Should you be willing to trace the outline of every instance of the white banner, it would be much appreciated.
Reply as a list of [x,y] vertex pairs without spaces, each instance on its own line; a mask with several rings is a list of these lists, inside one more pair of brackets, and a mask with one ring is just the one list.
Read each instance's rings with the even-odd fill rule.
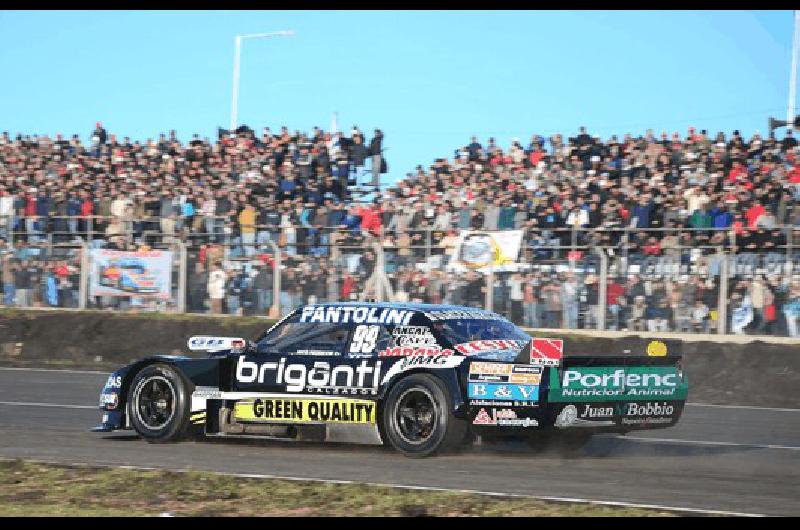
[[172,252],[159,250],[143,251],[119,251],[99,249],[91,249],[90,254],[91,265],[89,283],[89,296],[129,296],[164,299],[171,298],[171,284]]
[[453,255],[447,267],[449,272],[462,272],[468,270],[474,270],[487,274],[491,265],[495,272],[511,271],[519,269],[517,261],[520,252],[523,235],[523,230],[491,231],[475,231],[470,230],[461,232]]

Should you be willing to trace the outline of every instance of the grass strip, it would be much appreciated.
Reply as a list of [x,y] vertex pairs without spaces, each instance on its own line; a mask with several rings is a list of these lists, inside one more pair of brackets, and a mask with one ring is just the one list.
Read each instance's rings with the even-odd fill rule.
[[455,492],[409,490],[388,487],[236,477],[204,472],[143,471],[130,469],[77,467],[16,461],[0,461],[0,516],[156,516],[166,514],[177,516],[675,516],[675,512],[647,509],[546,501],[511,497],[507,498]]

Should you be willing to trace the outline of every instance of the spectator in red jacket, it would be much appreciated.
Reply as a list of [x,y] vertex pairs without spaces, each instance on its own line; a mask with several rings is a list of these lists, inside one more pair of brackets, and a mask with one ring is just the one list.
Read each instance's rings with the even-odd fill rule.
[[359,210],[359,214],[361,218],[361,225],[362,229],[368,231],[376,237],[380,236],[382,223],[381,218],[382,209],[377,205],[373,205],[364,207]]
[[613,278],[608,281],[606,294],[607,298],[607,306],[612,315],[612,322],[608,329],[617,330],[619,329],[620,316],[619,317],[624,301],[625,289],[622,284],[618,283]]
[[748,228],[755,228],[758,218],[766,212],[766,209],[760,201],[754,201],[753,205],[745,211],[745,216],[747,220],[747,224]]

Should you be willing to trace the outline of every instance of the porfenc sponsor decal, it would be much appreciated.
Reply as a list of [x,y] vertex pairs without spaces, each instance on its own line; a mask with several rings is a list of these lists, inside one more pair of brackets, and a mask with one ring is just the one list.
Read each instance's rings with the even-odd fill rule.
[[563,339],[539,338],[533,338],[531,344],[530,363],[539,366],[559,366],[563,355]]
[[347,323],[368,324],[407,325],[414,313],[410,310],[387,308],[350,306],[305,306],[301,311],[300,322],[319,323]]
[[284,387],[287,392],[301,392],[333,394],[365,395],[377,393],[382,362],[365,359],[357,364],[340,364],[332,365],[326,361],[315,361],[311,367],[300,363],[288,363],[285,357],[276,362],[258,362],[246,360],[244,356],[240,356],[236,368],[236,380],[241,383],[273,384]]
[[549,401],[593,401],[659,399],[685,399],[687,392],[687,386],[678,374],[675,367],[650,366],[640,367],[577,367],[564,370],[560,382],[554,368],[550,378],[553,383],[549,396]]
[[237,421],[254,422],[326,423],[347,423],[374,424],[376,420],[376,406],[375,402],[363,400],[335,399],[314,400],[310,399],[275,399],[258,398],[239,401],[235,405],[234,414]]

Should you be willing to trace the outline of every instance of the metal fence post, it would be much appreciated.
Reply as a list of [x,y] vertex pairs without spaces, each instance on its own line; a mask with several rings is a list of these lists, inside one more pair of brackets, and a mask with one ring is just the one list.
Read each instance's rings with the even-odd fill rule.
[[727,329],[728,287],[729,264],[728,262],[729,256],[722,252],[720,247],[717,254],[722,256],[722,260],[720,270],[720,283],[718,305],[717,334],[722,335],[726,334]]
[[87,242],[81,240],[80,244],[81,246],[81,259],[79,283],[79,309],[83,310],[87,308],[89,270],[90,264],[88,246]]
[[793,246],[793,235],[794,231],[792,227],[785,227],[786,232],[787,232],[786,236],[787,258],[787,263],[791,261],[791,257]]
[[384,257],[382,247],[379,242],[373,242],[373,248],[376,254],[375,268],[373,274],[375,278],[375,300],[379,302],[384,302],[383,289],[383,284],[385,268],[384,267]]
[[485,305],[485,309],[489,311],[493,311],[494,276],[494,264],[490,264],[489,268],[489,272],[486,276],[486,282]]
[[608,261],[608,257],[605,252],[601,247],[593,247],[594,251],[600,258],[600,273],[598,293],[598,307],[597,330],[605,330],[606,326],[607,298]]
[[274,254],[273,273],[273,302],[272,311],[276,318],[280,318],[281,302],[280,303],[281,289],[281,250],[271,237],[267,242],[272,249]]
[[431,229],[429,228],[425,228],[426,236],[426,253],[425,255],[426,259],[426,263],[430,262],[431,250],[431,242],[432,244],[431,235]]
[[186,313],[186,298],[187,276],[187,253],[186,244],[176,238],[173,242],[178,246],[179,265],[178,290],[176,304],[177,311],[180,313]]

